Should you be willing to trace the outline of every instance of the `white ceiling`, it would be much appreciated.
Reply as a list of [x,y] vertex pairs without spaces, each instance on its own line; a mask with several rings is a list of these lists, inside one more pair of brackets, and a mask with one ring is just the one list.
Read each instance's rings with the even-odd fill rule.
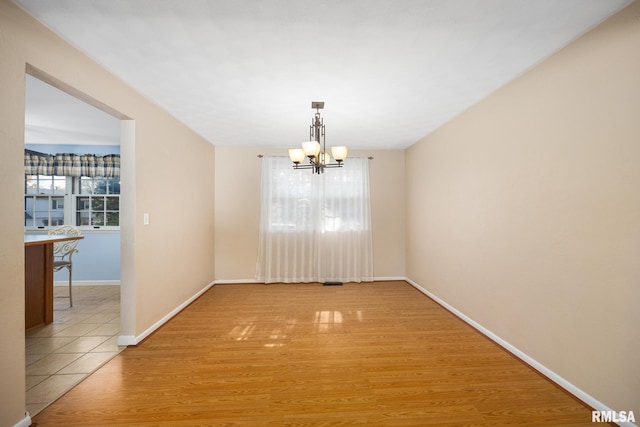
[[328,144],[367,149],[401,149],[409,146],[538,63],[631,2],[625,0],[203,0],[14,0],[19,6],[212,143],[221,146],[296,146],[308,137],[312,101],[323,101]]
[[26,78],[25,101],[25,144],[46,144],[101,145],[120,145],[120,124],[119,120],[98,109],[79,100],[27,74]]

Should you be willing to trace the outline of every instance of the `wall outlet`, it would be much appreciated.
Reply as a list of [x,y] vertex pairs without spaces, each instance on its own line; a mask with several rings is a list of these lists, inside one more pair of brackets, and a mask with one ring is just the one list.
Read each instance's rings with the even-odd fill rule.
[[145,225],[149,225],[149,213],[144,213],[143,216],[143,224]]

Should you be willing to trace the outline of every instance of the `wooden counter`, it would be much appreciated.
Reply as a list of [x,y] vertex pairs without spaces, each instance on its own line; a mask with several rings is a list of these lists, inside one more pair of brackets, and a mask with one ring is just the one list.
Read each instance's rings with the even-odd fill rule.
[[53,263],[54,259],[53,252],[53,242],[84,239],[84,236],[44,235],[24,235],[25,255],[25,330],[27,330],[53,322]]

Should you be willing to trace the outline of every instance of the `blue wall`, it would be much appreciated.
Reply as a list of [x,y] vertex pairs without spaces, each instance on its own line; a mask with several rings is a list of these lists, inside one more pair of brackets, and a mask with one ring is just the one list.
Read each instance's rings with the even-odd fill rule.
[[[89,231],[83,233],[84,239],[80,240],[77,247],[78,252],[73,255],[73,281],[120,281],[120,233],[116,231],[99,231],[97,232]],[[68,281],[68,273],[66,268],[54,274],[54,281]],[[45,234],[47,233],[33,231],[27,234]]]

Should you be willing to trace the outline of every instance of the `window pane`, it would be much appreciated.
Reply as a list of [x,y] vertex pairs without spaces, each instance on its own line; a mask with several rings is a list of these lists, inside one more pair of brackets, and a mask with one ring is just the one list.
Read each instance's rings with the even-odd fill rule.
[[53,194],[65,194],[66,184],[66,178],[63,176],[55,176],[53,182]]
[[107,212],[107,226],[119,226],[119,212]]
[[76,210],[81,211],[88,211],[90,208],[90,197],[78,197],[76,201]]
[[51,176],[39,176],[38,181],[38,193],[41,194],[52,194],[53,180]]
[[92,194],[93,192],[93,181],[91,178],[87,177],[81,177],[80,180],[80,193],[83,194]]
[[64,224],[64,197],[51,197],[51,208],[50,217],[51,221],[50,225],[55,226]]
[[37,194],[38,185],[37,176],[35,175],[27,175],[25,178],[25,193],[28,194]]
[[77,212],[76,217],[76,226],[86,226],[90,225],[90,216],[89,212]]
[[46,211],[48,212],[50,204],[50,198],[47,196],[39,196],[35,197],[35,205],[34,210],[39,211]]
[[111,194],[120,194],[120,185],[119,178],[110,178],[109,181],[108,193]]
[[96,226],[104,226],[104,213],[102,212],[95,212],[93,213],[92,214],[91,225]]
[[118,211],[119,209],[119,197],[107,197],[106,200],[106,209],[110,211]]
[[92,197],[91,204],[91,209],[94,211],[103,211],[104,209],[104,198],[102,197]]
[[94,194],[106,194],[107,190],[107,181],[101,178],[97,178],[96,177],[93,192],[94,190]]
[[64,211],[64,198],[62,197],[52,197],[51,200],[51,209],[54,210],[60,210]]
[[24,204],[24,214],[25,220],[24,225],[27,226],[33,226],[34,224],[33,217],[34,219],[34,202],[33,197],[25,197]]
[[47,211],[36,211],[35,214],[35,226],[48,226],[49,224],[49,212]]
[[32,212],[34,209],[34,198],[31,196],[25,196],[24,200],[25,204],[25,211],[28,212]]

